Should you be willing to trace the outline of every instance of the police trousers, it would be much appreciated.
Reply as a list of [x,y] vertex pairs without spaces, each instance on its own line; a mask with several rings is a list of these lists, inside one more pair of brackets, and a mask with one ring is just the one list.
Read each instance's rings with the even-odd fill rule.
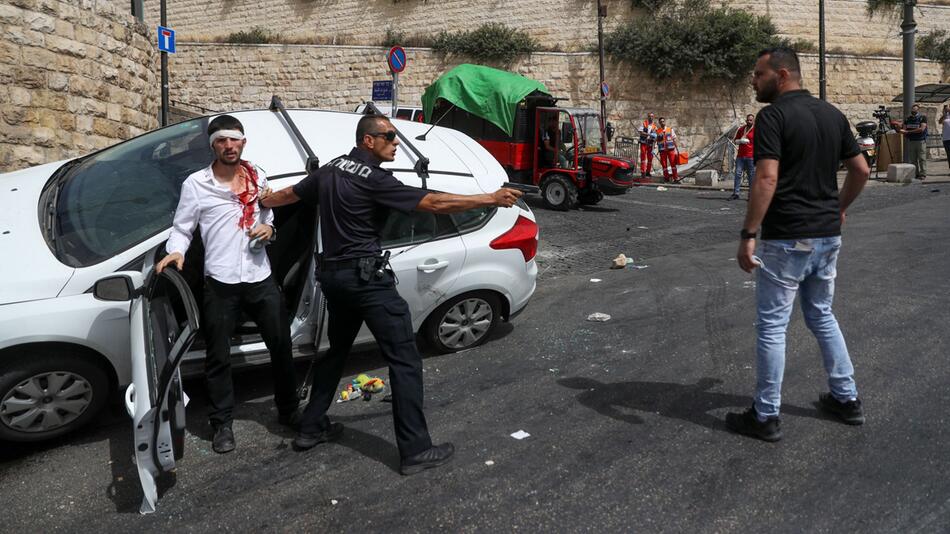
[[423,381],[421,356],[417,348],[408,305],[396,291],[393,275],[386,270],[380,278],[362,282],[357,268],[320,272],[318,277],[323,295],[327,300],[329,349],[326,355],[315,363],[310,401],[304,412],[300,430],[303,434],[314,434],[327,429],[330,423],[327,412],[334,398],[342,376],[345,360],[364,321],[368,326],[389,366],[389,385],[392,395],[393,420],[396,440],[400,455],[403,459],[429,449],[432,445],[423,409]]
[[298,406],[295,371],[292,358],[289,321],[283,302],[283,297],[272,276],[259,282],[227,284],[206,276],[204,287],[204,313],[201,326],[206,343],[206,357],[205,364],[208,396],[210,407],[209,418],[212,425],[217,426],[231,424],[235,400],[231,371],[230,340],[243,311],[254,320],[270,353],[276,406],[280,414],[292,413]]

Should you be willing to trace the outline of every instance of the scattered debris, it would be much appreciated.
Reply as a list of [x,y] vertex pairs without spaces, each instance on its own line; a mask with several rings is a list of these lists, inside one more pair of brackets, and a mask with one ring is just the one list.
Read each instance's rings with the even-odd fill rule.
[[756,286],[756,282],[754,281],[746,281],[744,282],[743,283],[743,288],[755,288]]
[[936,188],[931,190],[931,193],[936,193],[940,192],[940,189],[938,188]]
[[625,255],[621,253],[615,258],[612,261],[611,269],[621,269],[625,267],[628,263],[628,259]]
[[485,460],[485,465],[488,466],[493,466],[495,462],[492,460],[487,460],[486,462]]
[[591,280],[590,278],[590,282],[594,283],[598,283],[602,281],[602,279],[596,278],[592,278]]
[[649,229],[648,227],[644,226],[637,226],[638,229]]
[[331,505],[336,505],[338,504],[338,500],[334,499],[331,499]]
[[512,437],[518,440],[522,440],[530,436],[531,435],[523,430],[519,430],[519,431],[512,433],[511,436]]
[[385,390],[385,383],[381,378],[375,377],[370,377],[364,374],[360,374],[340,392],[340,397],[337,402],[343,402],[355,400],[361,398],[365,401],[371,400],[373,394],[380,393]]
[[549,368],[549,371],[553,373],[555,373],[559,371],[559,369],[555,368]]
[[721,206],[720,211],[727,211],[731,209],[732,208],[726,207],[722,207]]
[[605,322],[610,320],[611,316],[604,313],[597,312],[590,314],[587,318],[587,320],[593,322]]
[[638,270],[643,269],[644,269],[650,266],[646,265],[637,265],[633,264],[631,259],[631,261],[629,261],[627,267]]
[[666,191],[669,189],[666,187],[662,186],[658,186],[657,188],[656,186],[656,191]]

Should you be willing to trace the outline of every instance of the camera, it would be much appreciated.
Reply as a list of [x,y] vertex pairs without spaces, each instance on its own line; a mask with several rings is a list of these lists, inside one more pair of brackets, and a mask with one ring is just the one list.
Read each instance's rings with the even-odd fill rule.
[[873,117],[874,117],[881,121],[889,121],[890,117],[889,110],[885,106],[881,105],[872,113]]

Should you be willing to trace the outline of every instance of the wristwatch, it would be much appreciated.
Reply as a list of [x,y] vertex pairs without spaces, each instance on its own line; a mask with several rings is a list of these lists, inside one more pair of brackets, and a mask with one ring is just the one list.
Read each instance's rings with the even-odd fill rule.
[[740,230],[740,237],[742,240],[755,239],[757,235],[757,232],[753,231],[754,232],[747,232],[744,228]]

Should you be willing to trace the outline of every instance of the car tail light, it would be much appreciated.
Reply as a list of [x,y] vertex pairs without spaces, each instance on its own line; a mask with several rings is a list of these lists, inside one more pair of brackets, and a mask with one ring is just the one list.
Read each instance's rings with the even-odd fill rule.
[[523,216],[520,215],[512,228],[500,236],[496,238],[490,243],[490,247],[497,250],[506,249],[519,249],[527,262],[534,258],[537,252],[538,242],[538,227],[536,223]]

